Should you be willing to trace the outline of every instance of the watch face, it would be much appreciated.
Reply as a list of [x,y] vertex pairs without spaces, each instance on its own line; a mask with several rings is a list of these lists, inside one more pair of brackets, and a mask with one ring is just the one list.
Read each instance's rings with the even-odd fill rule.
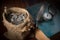
[[16,25],[20,24],[24,22],[24,18],[25,20],[27,15],[23,13],[18,14],[17,12],[9,12],[6,16],[5,14],[7,21],[11,22],[11,23]]
[[24,14],[17,15],[13,13],[10,15],[12,16],[11,19],[10,19],[13,24],[17,24],[16,25],[21,23],[24,22],[25,16]]

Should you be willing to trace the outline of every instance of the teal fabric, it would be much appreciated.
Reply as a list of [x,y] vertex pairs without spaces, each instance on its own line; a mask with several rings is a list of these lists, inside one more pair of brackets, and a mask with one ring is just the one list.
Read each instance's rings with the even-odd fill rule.
[[[46,36],[49,37],[50,37],[58,32],[60,32],[60,15],[58,9],[57,12],[55,16],[54,16],[52,20],[40,23],[39,22],[38,28],[43,31]],[[37,4],[30,7],[27,7],[27,9],[32,16],[35,22],[36,22],[36,17],[41,5],[42,4]],[[48,12],[48,10],[47,8],[45,12]]]

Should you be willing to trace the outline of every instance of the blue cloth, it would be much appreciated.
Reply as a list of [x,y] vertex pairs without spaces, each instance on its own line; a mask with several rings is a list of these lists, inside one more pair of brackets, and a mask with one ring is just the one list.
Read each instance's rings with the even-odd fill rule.
[[[38,27],[41,31],[42,30],[47,37],[50,37],[58,32],[60,32],[60,15],[59,17],[60,13],[59,15],[60,12],[58,10],[56,14],[51,21],[47,21],[39,24]],[[27,9],[32,16],[35,22],[36,22],[36,17],[41,5],[42,4],[37,4],[30,7],[27,7]],[[48,11],[47,9],[46,13]]]

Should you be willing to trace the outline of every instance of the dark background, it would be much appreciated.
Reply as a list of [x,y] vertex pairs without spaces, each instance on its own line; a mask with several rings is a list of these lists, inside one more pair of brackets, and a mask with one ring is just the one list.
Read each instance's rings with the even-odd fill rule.
[[[31,6],[37,3],[44,2],[46,1],[52,5],[54,5],[59,11],[60,9],[60,0],[0,0],[0,40],[7,40],[3,35],[3,33],[7,31],[7,30],[4,26],[2,22],[3,18],[2,20],[2,14],[4,9],[4,5],[5,6],[9,7],[7,8],[12,7],[17,7],[26,8],[26,6]],[[60,33],[58,33],[56,34],[51,37],[50,36],[51,40],[60,40]]]

